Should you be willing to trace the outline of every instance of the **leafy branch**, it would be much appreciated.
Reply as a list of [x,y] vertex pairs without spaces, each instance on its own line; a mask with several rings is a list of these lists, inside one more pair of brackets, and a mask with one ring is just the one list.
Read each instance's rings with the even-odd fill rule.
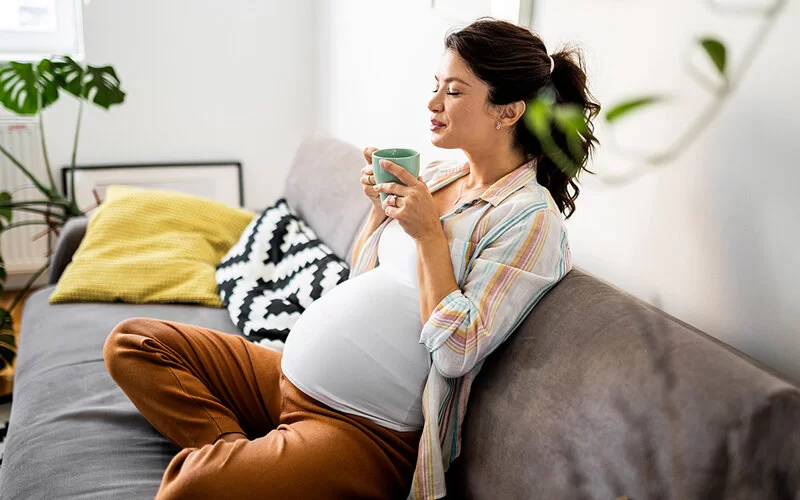
[[[653,171],[657,168],[675,161],[690,147],[713,122],[727,103],[744,78],[789,0],[775,0],[769,7],[723,6],[712,0],[706,0],[706,6],[721,14],[759,16],[763,18],[761,24],[744,49],[739,66],[734,72],[729,69],[728,52],[722,40],[712,36],[705,36],[698,39],[697,43],[703,51],[715,71],[716,79],[712,80],[704,75],[691,61],[690,54],[684,54],[685,66],[688,73],[698,85],[712,96],[711,100],[686,126],[682,133],[664,150],[641,155],[621,147],[617,146],[618,151],[625,157],[641,162],[641,166],[621,175],[602,175],[598,178],[606,184],[615,185],[627,184]],[[622,117],[651,105],[668,100],[665,96],[647,96],[633,99],[617,104],[605,116],[606,122],[612,126],[612,143],[616,144],[613,135],[613,126]]]
[[[622,156],[639,163],[639,167],[622,174],[602,174],[597,177],[606,185],[620,185],[627,184],[676,160],[699,138],[704,130],[712,124],[744,78],[789,0],[774,0],[769,6],[724,6],[713,0],[706,0],[706,6],[721,15],[761,16],[761,24],[744,49],[738,68],[734,71],[730,71],[728,53],[723,41],[713,36],[698,37],[695,47],[699,46],[715,71],[715,78],[706,77],[691,61],[691,54],[684,54],[686,71],[698,85],[712,96],[711,100],[686,126],[673,142],[664,150],[644,153],[620,146],[614,138],[614,126],[623,118],[654,105],[668,103],[672,98],[661,95],[647,95],[630,98],[611,106],[604,114],[604,119],[611,131],[609,141]],[[578,144],[586,127],[581,111],[571,104],[555,103],[551,96],[545,93],[528,103],[525,118],[526,125],[537,136],[545,152],[570,179],[579,171],[581,154],[576,151],[569,154],[561,149],[552,138],[552,124],[556,125],[565,135],[569,144]]]
[[[12,364],[16,352],[11,313],[39,276],[49,267],[52,252],[49,235],[59,233],[59,228],[71,218],[85,214],[77,205],[74,186],[74,175],[82,116],[85,102],[89,102],[105,109],[123,103],[126,94],[120,87],[120,82],[112,66],[95,67],[89,66],[83,67],[68,56],[42,60],[37,63],[10,62],[0,65],[0,104],[11,112],[20,115],[37,116],[43,161],[48,179],[46,185],[7,148],[0,144],[0,153],[29,180],[31,184],[8,191],[0,191],[0,235],[15,228],[34,225],[46,225],[46,230],[35,237],[48,236],[48,249],[47,262],[33,274],[14,299],[8,308],[0,308],[0,370]],[[63,196],[57,189],[47,149],[42,111],[57,102],[62,92],[69,94],[78,100],[79,106],[74,134],[69,176],[70,189],[68,197]],[[25,188],[35,188],[43,199],[29,200],[14,200],[11,194]],[[0,254],[0,294],[4,289],[7,273],[3,258]],[[13,222],[14,213],[25,213],[43,217],[38,219]]]

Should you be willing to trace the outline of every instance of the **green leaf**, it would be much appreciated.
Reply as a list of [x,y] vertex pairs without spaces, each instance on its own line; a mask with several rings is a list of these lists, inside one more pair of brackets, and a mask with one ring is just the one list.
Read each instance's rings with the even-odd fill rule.
[[123,103],[126,93],[120,89],[120,81],[115,72],[114,68],[110,66],[99,67],[87,66],[85,70],[79,64],[69,57],[63,57],[54,63],[59,84],[65,90],[76,97],[90,101],[97,105],[106,109],[113,105]]
[[527,126],[535,135],[539,136],[545,134],[549,134],[550,118],[551,108],[545,99],[538,97],[533,100],[527,108],[523,117]]
[[4,369],[12,363],[16,355],[16,341],[14,335],[12,315],[6,310],[0,307],[0,370]]
[[588,132],[588,124],[580,106],[573,104],[561,104],[556,107],[554,111],[554,119],[557,126],[566,137],[568,149],[574,161],[581,163],[586,153],[584,149],[583,140],[582,136]]
[[[13,332],[13,326],[10,326],[7,331],[4,327],[2,334],[0,332],[0,371],[11,365],[16,355],[16,341]],[[10,319],[10,314],[4,310],[0,310],[0,314],[5,313]]]
[[89,66],[87,70],[88,77],[85,81],[84,94],[88,99],[93,90],[94,94],[90,100],[96,104],[106,109],[115,104],[121,104],[124,100],[126,93],[120,89],[120,82],[112,66],[98,67]]
[[587,124],[583,113],[578,105],[572,104],[557,105],[553,114],[556,124],[563,133],[568,136],[570,135],[583,134],[587,131]]
[[[7,222],[11,222],[12,216],[12,209],[9,207],[0,207],[0,218],[5,218]],[[0,204],[5,203],[9,203],[12,201],[12,197],[10,193],[6,191],[2,191],[0,194]],[[2,221],[0,221],[0,225],[2,225]]]
[[[564,126],[573,129],[583,128],[577,122],[574,110],[567,104],[556,105],[554,94],[550,91],[544,91],[528,103],[523,119],[529,130],[536,136],[540,143],[544,154],[548,157],[570,178],[574,177],[578,172],[580,168],[579,164],[570,159],[569,155],[564,152],[553,139],[551,128],[551,116],[555,121],[561,120]],[[573,134],[573,139],[568,144],[574,155],[576,144],[574,138],[581,139],[578,134]],[[580,157],[582,153],[575,155]]]
[[[0,102],[9,110],[20,115],[34,115],[55,102],[59,96],[58,87],[51,63],[45,59],[35,66],[31,63],[12,62],[0,64]],[[41,108],[39,101],[41,97]]]
[[69,57],[64,57],[53,61],[54,70],[58,84],[63,89],[77,98],[82,98],[83,83],[85,71],[79,64]]
[[702,46],[713,63],[719,72],[724,77],[726,77],[726,48],[724,44],[717,39],[711,38],[704,38],[698,41]]
[[611,123],[617,120],[621,117],[641,108],[666,100],[666,98],[662,96],[647,96],[645,97],[637,98],[624,101],[614,106],[606,113],[605,118],[608,123]]

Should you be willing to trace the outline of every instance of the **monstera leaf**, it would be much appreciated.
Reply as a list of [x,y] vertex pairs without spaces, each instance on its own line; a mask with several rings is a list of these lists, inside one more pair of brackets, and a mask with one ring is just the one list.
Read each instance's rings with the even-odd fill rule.
[[85,69],[68,56],[53,62],[59,86],[76,97],[88,100],[105,109],[115,104],[123,103],[126,93],[120,89],[120,81],[113,67],[109,66],[97,67],[89,66]]
[[95,67],[89,66],[83,67],[70,57],[51,59],[43,59],[38,64],[14,62],[0,65],[0,102],[8,109],[20,115],[33,115],[57,101],[61,88],[79,99],[89,101],[105,109],[124,101],[125,93],[120,87],[120,81],[112,66]]
[[35,115],[41,110],[57,101],[59,97],[59,88],[53,68],[53,64],[49,59],[44,59],[35,66],[31,63],[11,62],[0,66],[0,102],[8,109],[15,113],[22,115]]

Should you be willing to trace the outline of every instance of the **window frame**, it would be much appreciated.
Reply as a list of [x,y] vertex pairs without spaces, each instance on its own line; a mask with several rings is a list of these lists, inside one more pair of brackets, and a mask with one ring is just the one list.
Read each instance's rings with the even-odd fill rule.
[[54,4],[56,9],[56,31],[52,33],[22,30],[20,31],[0,30],[0,63],[12,61],[25,62],[37,62],[42,59],[57,56],[69,56],[78,61],[82,61],[85,57],[83,25],[83,0],[55,0]]

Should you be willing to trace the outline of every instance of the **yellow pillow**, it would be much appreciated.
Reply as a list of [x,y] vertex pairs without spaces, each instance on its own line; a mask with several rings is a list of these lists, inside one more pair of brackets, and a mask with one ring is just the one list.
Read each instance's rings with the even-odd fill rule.
[[215,201],[173,191],[144,189],[124,186],[109,186],[103,203],[90,217],[85,236],[50,297],[49,303],[80,302],[117,302],[142,303],[163,302],[197,303],[213,307],[222,307],[215,280],[216,266],[241,235],[248,224],[256,214],[250,211],[231,207]]

